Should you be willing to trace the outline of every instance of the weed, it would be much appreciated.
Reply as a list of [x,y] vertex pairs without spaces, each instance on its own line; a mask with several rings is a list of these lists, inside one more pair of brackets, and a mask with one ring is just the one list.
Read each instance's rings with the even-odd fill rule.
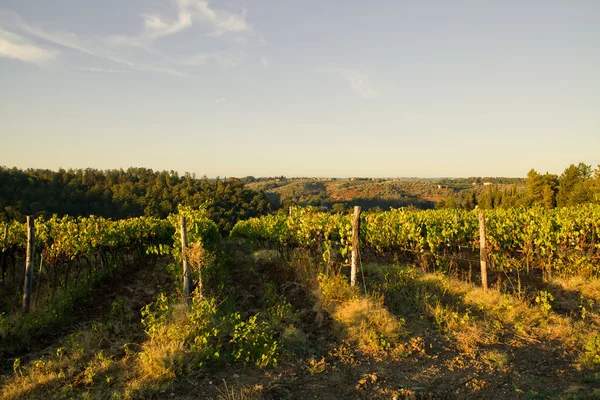
[[230,343],[234,344],[235,348],[232,353],[234,360],[239,360],[245,363],[252,363],[261,368],[277,364],[277,355],[279,351],[279,345],[275,338],[275,332],[266,321],[258,319],[259,314],[252,316],[246,321],[242,320],[239,314],[235,314],[232,336]]
[[596,368],[600,367],[600,334],[594,334],[589,337],[585,344],[584,353],[581,359],[582,364],[587,367]]
[[248,388],[242,386],[237,392],[234,387],[229,388],[224,380],[223,384],[223,388],[217,388],[218,393],[217,400],[257,400],[261,398],[260,393],[262,391],[262,387]]
[[324,357],[323,357],[318,362],[315,358],[311,358],[308,362],[306,367],[311,376],[315,376],[320,374],[324,372],[327,368],[327,364]]
[[322,308],[331,313],[344,302],[355,300],[359,299],[359,292],[357,287],[351,287],[348,283],[346,277],[340,274],[329,275],[323,274],[319,274],[318,279],[320,294],[319,296]]
[[584,321],[589,318],[589,314],[594,311],[594,300],[588,298],[585,302],[583,295],[580,298],[580,303],[578,306],[582,320]]
[[482,352],[481,357],[484,362],[494,369],[499,370],[503,369],[509,362],[508,357],[505,353],[497,350],[491,350]]
[[535,301],[540,307],[544,316],[548,316],[552,308],[551,302],[555,300],[552,294],[546,291],[539,291],[539,293],[537,297],[536,295]]
[[359,364],[355,356],[355,353],[350,345],[347,341],[343,341],[328,354],[332,357],[340,361],[342,364],[350,366],[355,366]]
[[16,375],[22,376],[22,369],[21,362],[21,358],[16,358],[13,363],[13,370]]
[[378,378],[377,374],[373,372],[374,373],[368,373],[363,375],[359,380],[355,386],[356,390],[362,390],[366,389],[377,382]]

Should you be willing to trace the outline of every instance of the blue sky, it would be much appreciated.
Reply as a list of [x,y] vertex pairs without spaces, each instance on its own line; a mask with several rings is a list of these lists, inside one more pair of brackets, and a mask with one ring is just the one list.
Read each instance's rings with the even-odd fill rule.
[[525,176],[529,169],[559,173],[572,162],[600,163],[600,0],[455,1],[217,0],[57,0],[51,1],[1,0],[0,5],[0,165],[24,168],[93,168],[108,169],[133,166],[217,176],[421,176]]

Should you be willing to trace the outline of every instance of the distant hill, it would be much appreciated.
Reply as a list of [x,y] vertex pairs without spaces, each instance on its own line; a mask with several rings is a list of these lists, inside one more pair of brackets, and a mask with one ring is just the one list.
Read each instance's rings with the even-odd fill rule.
[[384,209],[411,206],[422,209],[434,208],[436,203],[442,201],[455,193],[455,189],[430,181],[415,179],[395,179],[391,180],[381,179],[278,179],[248,183],[247,187],[254,190],[263,190],[269,199],[283,206],[290,204],[322,206],[332,208],[337,204],[337,209],[343,205],[347,207],[359,205],[366,209],[378,207]]

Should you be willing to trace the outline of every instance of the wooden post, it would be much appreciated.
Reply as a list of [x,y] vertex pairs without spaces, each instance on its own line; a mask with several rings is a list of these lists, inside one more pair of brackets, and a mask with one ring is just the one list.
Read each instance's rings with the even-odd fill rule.
[[43,252],[40,256],[40,266],[37,279],[37,286],[36,290],[35,303],[36,307],[37,307],[39,295],[43,267],[43,263],[44,257]]
[[7,256],[7,251],[6,247],[8,242],[8,221],[4,227],[4,229],[3,244],[1,256],[1,261],[2,275],[1,277],[3,286],[5,283],[6,272]]
[[185,216],[180,216],[180,225],[182,248],[183,270],[183,294],[186,301],[189,304],[191,300],[190,297],[192,284],[191,277],[191,272],[188,257],[188,246],[186,225],[186,221]]
[[485,218],[483,212],[479,212],[479,217],[480,239],[480,253],[481,275],[481,280],[484,291],[487,291],[488,287],[487,276],[487,252],[486,248],[485,225]]
[[[100,259],[101,268],[108,273],[109,269],[107,263],[105,263],[105,257],[103,247],[101,244],[98,248],[97,252]],[[100,231],[100,224],[96,221],[95,227],[96,235],[101,238]]]
[[357,271],[357,267],[359,252],[359,242],[360,226],[360,222],[361,206],[355,206],[354,211],[352,223],[352,248],[351,271],[351,286],[355,286]]
[[27,251],[26,255],[25,278],[23,294],[23,305],[22,310],[23,314],[29,313],[30,309],[31,292],[33,275],[34,263],[35,237],[34,220],[35,220],[33,216],[27,216]]

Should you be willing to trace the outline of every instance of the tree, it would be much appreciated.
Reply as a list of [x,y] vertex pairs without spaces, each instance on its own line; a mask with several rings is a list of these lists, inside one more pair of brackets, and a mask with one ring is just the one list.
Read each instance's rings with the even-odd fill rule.
[[580,204],[590,201],[593,197],[592,188],[590,182],[592,175],[592,170],[590,166],[580,162],[577,166],[573,164],[566,168],[559,178],[559,184],[557,198],[557,205],[561,207]]
[[558,183],[558,179],[556,175],[547,173],[544,175],[539,174],[533,169],[528,172],[526,180],[527,189],[526,190],[526,196],[524,200],[524,205],[543,205],[548,208],[553,208],[556,204],[556,188]]

